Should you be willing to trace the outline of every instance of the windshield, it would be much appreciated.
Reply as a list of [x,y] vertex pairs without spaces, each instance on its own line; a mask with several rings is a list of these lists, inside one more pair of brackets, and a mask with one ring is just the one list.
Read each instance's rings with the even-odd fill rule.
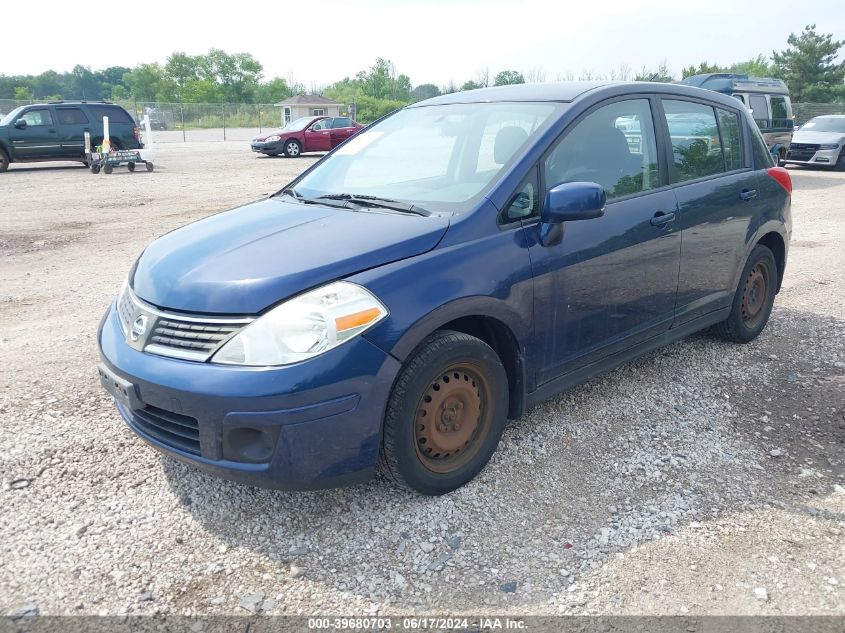
[[801,126],[801,130],[811,130],[817,132],[824,132],[845,133],[845,117],[841,118],[833,118],[817,117],[812,119],[808,122]]
[[554,103],[501,103],[455,104],[406,108],[358,134],[331,155],[313,171],[294,184],[297,192],[306,198],[337,194],[375,196],[414,204],[433,211],[463,211],[468,209],[478,197],[551,119],[552,113],[567,106]]
[[299,131],[304,129],[313,119],[313,117],[302,117],[286,124],[283,130],[288,131]]
[[0,120],[0,125],[10,125],[18,115],[24,108],[26,106],[19,106],[13,110],[8,114]]

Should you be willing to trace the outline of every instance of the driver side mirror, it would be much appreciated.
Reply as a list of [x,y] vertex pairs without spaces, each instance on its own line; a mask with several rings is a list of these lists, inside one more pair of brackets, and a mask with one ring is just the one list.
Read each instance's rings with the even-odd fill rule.
[[541,219],[544,223],[555,224],[563,222],[596,218],[604,215],[606,204],[606,192],[599,184],[591,182],[571,182],[557,185],[549,190],[546,197]]
[[550,189],[547,193],[539,227],[539,235],[540,243],[544,246],[551,246],[561,242],[563,235],[563,222],[589,219],[600,217],[604,215],[606,203],[606,193],[602,187],[596,183],[590,182],[572,182],[560,184]]
[[14,127],[21,130],[26,129],[28,125],[26,120],[24,119],[19,119],[15,122]]

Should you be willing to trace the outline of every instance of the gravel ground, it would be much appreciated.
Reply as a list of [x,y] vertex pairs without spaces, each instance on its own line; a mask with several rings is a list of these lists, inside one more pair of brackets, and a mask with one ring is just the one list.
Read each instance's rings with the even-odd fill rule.
[[0,608],[5,614],[33,608],[44,614],[446,613],[547,614],[845,614],[845,261],[845,174],[794,169],[794,235],[786,278],[769,326],[754,344],[736,347],[700,334],[632,362],[530,411],[510,426],[490,466],[470,486],[438,499],[399,492],[381,480],[352,488],[310,493],[286,493],[239,486],[200,474],[151,450],[127,429],[96,380],[95,327],[137,254],[152,239],[190,221],[259,197],[280,187],[314,159],[260,159],[239,142],[160,145],[156,171],[95,176],[74,165],[15,165],[0,177],[0,474]]

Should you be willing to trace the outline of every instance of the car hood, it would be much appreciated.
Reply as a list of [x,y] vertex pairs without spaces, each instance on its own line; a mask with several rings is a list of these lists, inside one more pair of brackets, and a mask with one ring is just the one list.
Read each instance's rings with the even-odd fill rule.
[[254,314],[281,300],[315,286],[371,268],[420,254],[435,248],[450,224],[447,216],[422,216],[372,211],[356,211],[303,204],[276,198],[270,198],[198,221],[167,234],[150,244],[137,261],[130,283],[139,297],[158,307],[181,311],[229,314]]
[[818,144],[827,143],[839,143],[845,136],[842,132],[820,132],[808,130],[804,131],[798,130],[800,131],[794,133],[792,141],[794,143],[803,143]]
[[270,132],[253,138],[253,142],[263,142],[271,136],[276,135],[282,136],[289,133],[281,130]]

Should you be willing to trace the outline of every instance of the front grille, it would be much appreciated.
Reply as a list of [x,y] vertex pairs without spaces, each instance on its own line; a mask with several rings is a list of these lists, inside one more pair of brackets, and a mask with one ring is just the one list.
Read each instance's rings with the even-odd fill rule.
[[147,343],[165,347],[210,354],[216,350],[221,343],[242,327],[241,325],[214,325],[203,323],[180,321],[169,318],[158,318]]
[[119,318],[125,334],[128,330],[130,326],[134,312],[134,305],[130,293],[125,286],[118,298],[118,302],[117,307]]
[[199,455],[200,451],[199,434],[199,424],[195,418],[161,409],[149,405],[142,409],[135,409],[131,411],[134,424],[144,432],[160,442],[181,450]]
[[791,150],[795,150],[803,152],[814,152],[818,151],[820,146],[819,144],[797,143],[793,143],[789,146]]

